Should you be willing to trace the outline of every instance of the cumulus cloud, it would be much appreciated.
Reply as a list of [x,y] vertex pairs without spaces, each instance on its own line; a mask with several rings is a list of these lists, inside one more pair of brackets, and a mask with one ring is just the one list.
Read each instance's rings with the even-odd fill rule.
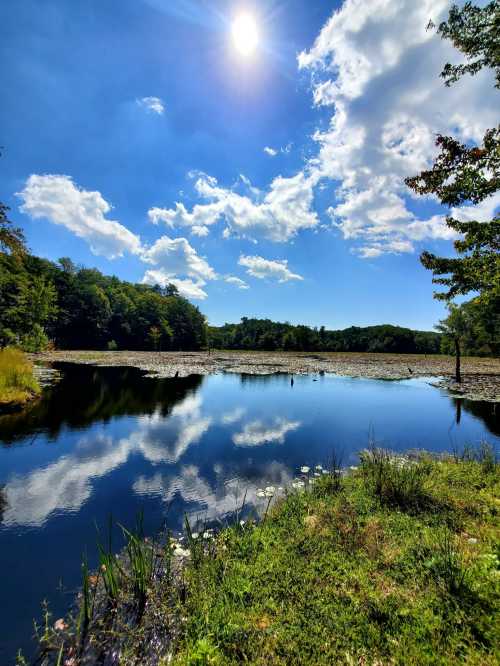
[[311,49],[298,55],[299,68],[308,69],[312,75],[314,103],[333,109],[328,129],[314,133],[319,147],[318,153],[308,166],[319,178],[339,182],[335,196],[336,202],[327,212],[344,238],[358,244],[355,251],[363,258],[375,257],[387,252],[413,252],[415,242],[431,239],[451,239],[455,234],[445,225],[444,215],[424,216],[414,212],[421,200],[413,197],[404,184],[404,178],[429,166],[435,154],[434,133],[454,134],[464,141],[480,141],[485,129],[497,123],[497,106],[491,73],[484,71],[474,77],[465,78],[449,89],[444,86],[439,74],[444,64],[460,57],[451,45],[426,28],[430,18],[437,23],[445,17],[450,5],[449,0],[377,0],[367,3],[362,0],[346,0],[325,24]]
[[213,280],[217,278],[217,274],[204,258],[200,257],[196,251],[185,238],[172,239],[167,236],[163,236],[143,252],[141,257],[145,263],[153,264],[156,268],[148,269],[143,278],[143,284],[158,284],[165,287],[168,283],[174,284],[182,295],[188,298],[203,300],[208,296],[203,288],[208,280]]
[[34,219],[45,218],[51,222],[65,227],[89,243],[92,253],[112,259],[123,256],[124,252],[138,254],[142,251],[140,238],[120,223],[105,217],[112,207],[98,191],[87,191],[77,186],[68,175],[34,175],[29,177],[23,190],[16,195],[24,201],[19,210]]
[[239,289],[246,290],[250,288],[248,284],[243,280],[235,276],[228,275],[224,277],[224,281],[230,284],[232,284],[239,288]]
[[159,115],[163,115],[165,108],[163,100],[161,98],[154,96],[147,96],[136,100],[137,104],[142,107],[146,109],[147,111],[155,113]]
[[231,189],[220,187],[216,179],[205,174],[198,174],[195,184],[195,189],[199,197],[207,201],[202,204],[196,204],[191,211],[187,210],[183,203],[176,203],[174,209],[151,208],[148,214],[153,224],[162,221],[170,227],[189,227],[194,235],[206,235],[212,225],[221,220],[226,224],[224,238],[232,235],[251,239],[262,238],[277,242],[285,242],[296,236],[299,231],[316,227],[319,221],[313,207],[313,190],[318,178],[301,172],[290,178],[279,176],[272,181],[269,191],[265,194],[252,186],[248,195],[243,195]]
[[274,279],[281,283],[293,280],[303,280],[303,277],[290,271],[288,267],[288,260],[268,260],[262,257],[256,255],[252,256],[241,255],[238,262],[238,264],[247,268],[247,273],[253,277],[260,279]]

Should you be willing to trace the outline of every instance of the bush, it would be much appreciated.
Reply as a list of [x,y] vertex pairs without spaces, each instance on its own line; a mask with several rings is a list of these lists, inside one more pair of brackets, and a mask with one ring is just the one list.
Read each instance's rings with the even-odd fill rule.
[[25,351],[31,353],[37,353],[46,350],[49,344],[49,340],[42,327],[38,324],[34,324],[32,331],[28,334],[25,334],[21,339],[21,348]]
[[109,340],[107,344],[107,350],[110,351],[116,351],[118,348],[118,346],[115,340]]

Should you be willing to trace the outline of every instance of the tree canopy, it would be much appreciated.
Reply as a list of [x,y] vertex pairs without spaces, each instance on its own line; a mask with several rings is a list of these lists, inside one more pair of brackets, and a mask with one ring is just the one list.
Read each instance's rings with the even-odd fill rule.
[[102,274],[98,270],[76,267],[70,259],[62,258],[58,264],[26,254],[20,257],[0,252],[0,344],[17,343],[29,351],[36,351],[46,346],[50,339],[58,348],[158,350],[175,349],[197,350],[206,346],[206,321],[199,309],[180,296],[176,289],[128,283]]
[[[500,125],[486,132],[481,146],[466,145],[451,137],[438,135],[436,144],[441,150],[432,168],[406,179],[407,185],[416,192],[423,195],[434,195],[446,206],[458,206],[465,203],[478,204],[500,190]],[[426,250],[421,256],[421,263],[433,273],[435,283],[445,286],[447,291],[435,293],[436,298],[447,300],[476,291],[491,304],[497,303],[500,289],[500,219],[497,214],[491,221],[473,220],[459,220],[450,215],[446,219],[447,225],[462,236],[453,243],[459,257],[439,257]],[[480,9],[468,2],[461,8],[452,6],[448,19],[439,26],[438,32],[443,38],[448,39],[466,56],[467,63],[458,65],[446,64],[441,74],[448,86],[466,74],[475,74],[484,67],[494,68],[496,75],[496,86],[500,87],[500,8],[497,0]]]

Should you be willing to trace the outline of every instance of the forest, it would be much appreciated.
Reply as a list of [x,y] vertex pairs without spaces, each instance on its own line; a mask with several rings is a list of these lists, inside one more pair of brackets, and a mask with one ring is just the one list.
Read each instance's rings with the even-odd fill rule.
[[418,331],[391,325],[383,325],[364,327],[351,327],[344,330],[328,330],[323,326],[318,329],[302,325],[293,325],[289,323],[279,323],[264,319],[251,319],[243,317],[240,324],[226,324],[221,327],[209,327],[209,338],[212,346],[219,349],[307,351],[362,352],[424,353],[440,353],[441,336],[439,333]]
[[69,259],[63,258],[56,263],[24,253],[18,254],[0,253],[0,345],[15,344],[30,352],[41,351],[51,345],[62,349],[197,350],[206,347],[206,321],[199,309],[181,296],[172,284],[165,288],[129,283],[112,276],[106,276],[97,270],[78,267]]

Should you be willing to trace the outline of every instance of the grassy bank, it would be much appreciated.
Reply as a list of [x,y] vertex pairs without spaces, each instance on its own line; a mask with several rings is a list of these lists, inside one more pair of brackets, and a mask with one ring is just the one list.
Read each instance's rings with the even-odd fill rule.
[[489,449],[439,461],[423,455],[413,459],[394,457],[377,450],[365,455],[360,467],[343,476],[338,469],[316,476],[309,470],[282,499],[262,499],[261,521],[236,522],[212,538],[188,534],[185,544],[171,546],[132,543],[129,572],[104,557],[99,575],[85,578],[95,589],[87,593],[79,615],[53,630],[49,619],[41,644],[55,657],[74,659],[71,664],[92,663],[110,653],[121,654],[120,664],[342,664],[355,665],[424,664],[496,664],[500,658],[498,624],[500,592],[499,549],[499,469]]
[[33,375],[33,365],[24,354],[20,350],[13,348],[5,348],[0,350],[0,410],[7,409],[23,404],[39,392],[40,388]]

